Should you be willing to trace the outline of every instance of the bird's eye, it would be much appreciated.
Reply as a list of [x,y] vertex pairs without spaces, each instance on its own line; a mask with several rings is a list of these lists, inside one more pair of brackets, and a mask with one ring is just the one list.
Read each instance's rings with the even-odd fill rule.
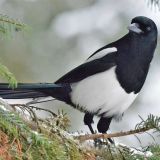
[[149,26],[147,26],[143,24],[139,24],[140,29],[144,32],[150,32],[151,31],[151,27]]
[[149,31],[151,30],[151,27],[147,27],[146,30]]

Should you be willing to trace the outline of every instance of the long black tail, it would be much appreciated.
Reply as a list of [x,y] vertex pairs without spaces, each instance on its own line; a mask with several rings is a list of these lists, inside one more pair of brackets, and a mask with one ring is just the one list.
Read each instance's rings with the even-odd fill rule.
[[64,85],[49,83],[19,83],[17,88],[13,89],[11,89],[7,83],[0,83],[0,97],[1,97],[5,99],[20,99],[33,98],[46,97],[50,96],[55,98],[61,101],[68,102],[69,100],[69,94],[71,90],[71,89],[69,85]]

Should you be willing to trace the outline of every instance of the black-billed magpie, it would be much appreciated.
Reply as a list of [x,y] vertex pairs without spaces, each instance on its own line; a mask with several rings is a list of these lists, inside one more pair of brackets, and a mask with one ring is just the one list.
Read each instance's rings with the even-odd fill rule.
[[96,115],[100,117],[100,119],[97,125],[98,131],[101,133],[106,133],[113,118],[117,118],[122,116],[124,112],[132,103],[135,99],[137,95],[140,91],[145,81],[150,65],[157,43],[157,28],[154,22],[150,19],[143,16],[139,16],[132,19],[131,23],[128,28],[129,32],[124,36],[118,40],[103,47],[99,49],[90,56],[84,63],[67,73],[54,83],[50,83],[28,84],[19,83],[17,88],[14,89],[8,88],[8,84],[4,83],[0,83],[0,96],[5,99],[13,99],[34,98],[51,96],[72,106],[84,112],[85,111],[84,122],[89,128],[92,133],[94,133],[91,125],[93,122],[93,116]]

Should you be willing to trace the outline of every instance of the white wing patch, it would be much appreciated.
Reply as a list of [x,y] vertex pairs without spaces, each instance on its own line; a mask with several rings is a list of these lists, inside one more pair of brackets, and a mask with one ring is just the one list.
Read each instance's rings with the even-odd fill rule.
[[117,50],[117,48],[115,47],[111,47],[113,48],[107,48],[102,50],[98,52],[94,55],[85,61],[87,62],[97,59],[101,58],[110,53],[118,51]]
[[89,77],[79,82],[73,84],[72,86],[71,99],[73,103],[92,113],[97,112],[98,110],[98,114],[104,114],[104,116],[120,116],[132,103],[133,102],[137,95],[133,93],[128,94],[125,91],[120,85],[116,77],[115,70],[116,67],[112,67],[112,68],[106,71]]

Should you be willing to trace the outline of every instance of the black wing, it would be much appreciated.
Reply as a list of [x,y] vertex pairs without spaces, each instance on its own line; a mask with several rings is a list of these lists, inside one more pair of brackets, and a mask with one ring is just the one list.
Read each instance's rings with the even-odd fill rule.
[[67,83],[72,83],[77,82],[95,74],[98,73],[105,71],[116,65],[116,52],[112,52],[101,58],[90,61],[83,64],[77,67],[69,72],[63,76],[58,80],[54,83],[58,84]]

